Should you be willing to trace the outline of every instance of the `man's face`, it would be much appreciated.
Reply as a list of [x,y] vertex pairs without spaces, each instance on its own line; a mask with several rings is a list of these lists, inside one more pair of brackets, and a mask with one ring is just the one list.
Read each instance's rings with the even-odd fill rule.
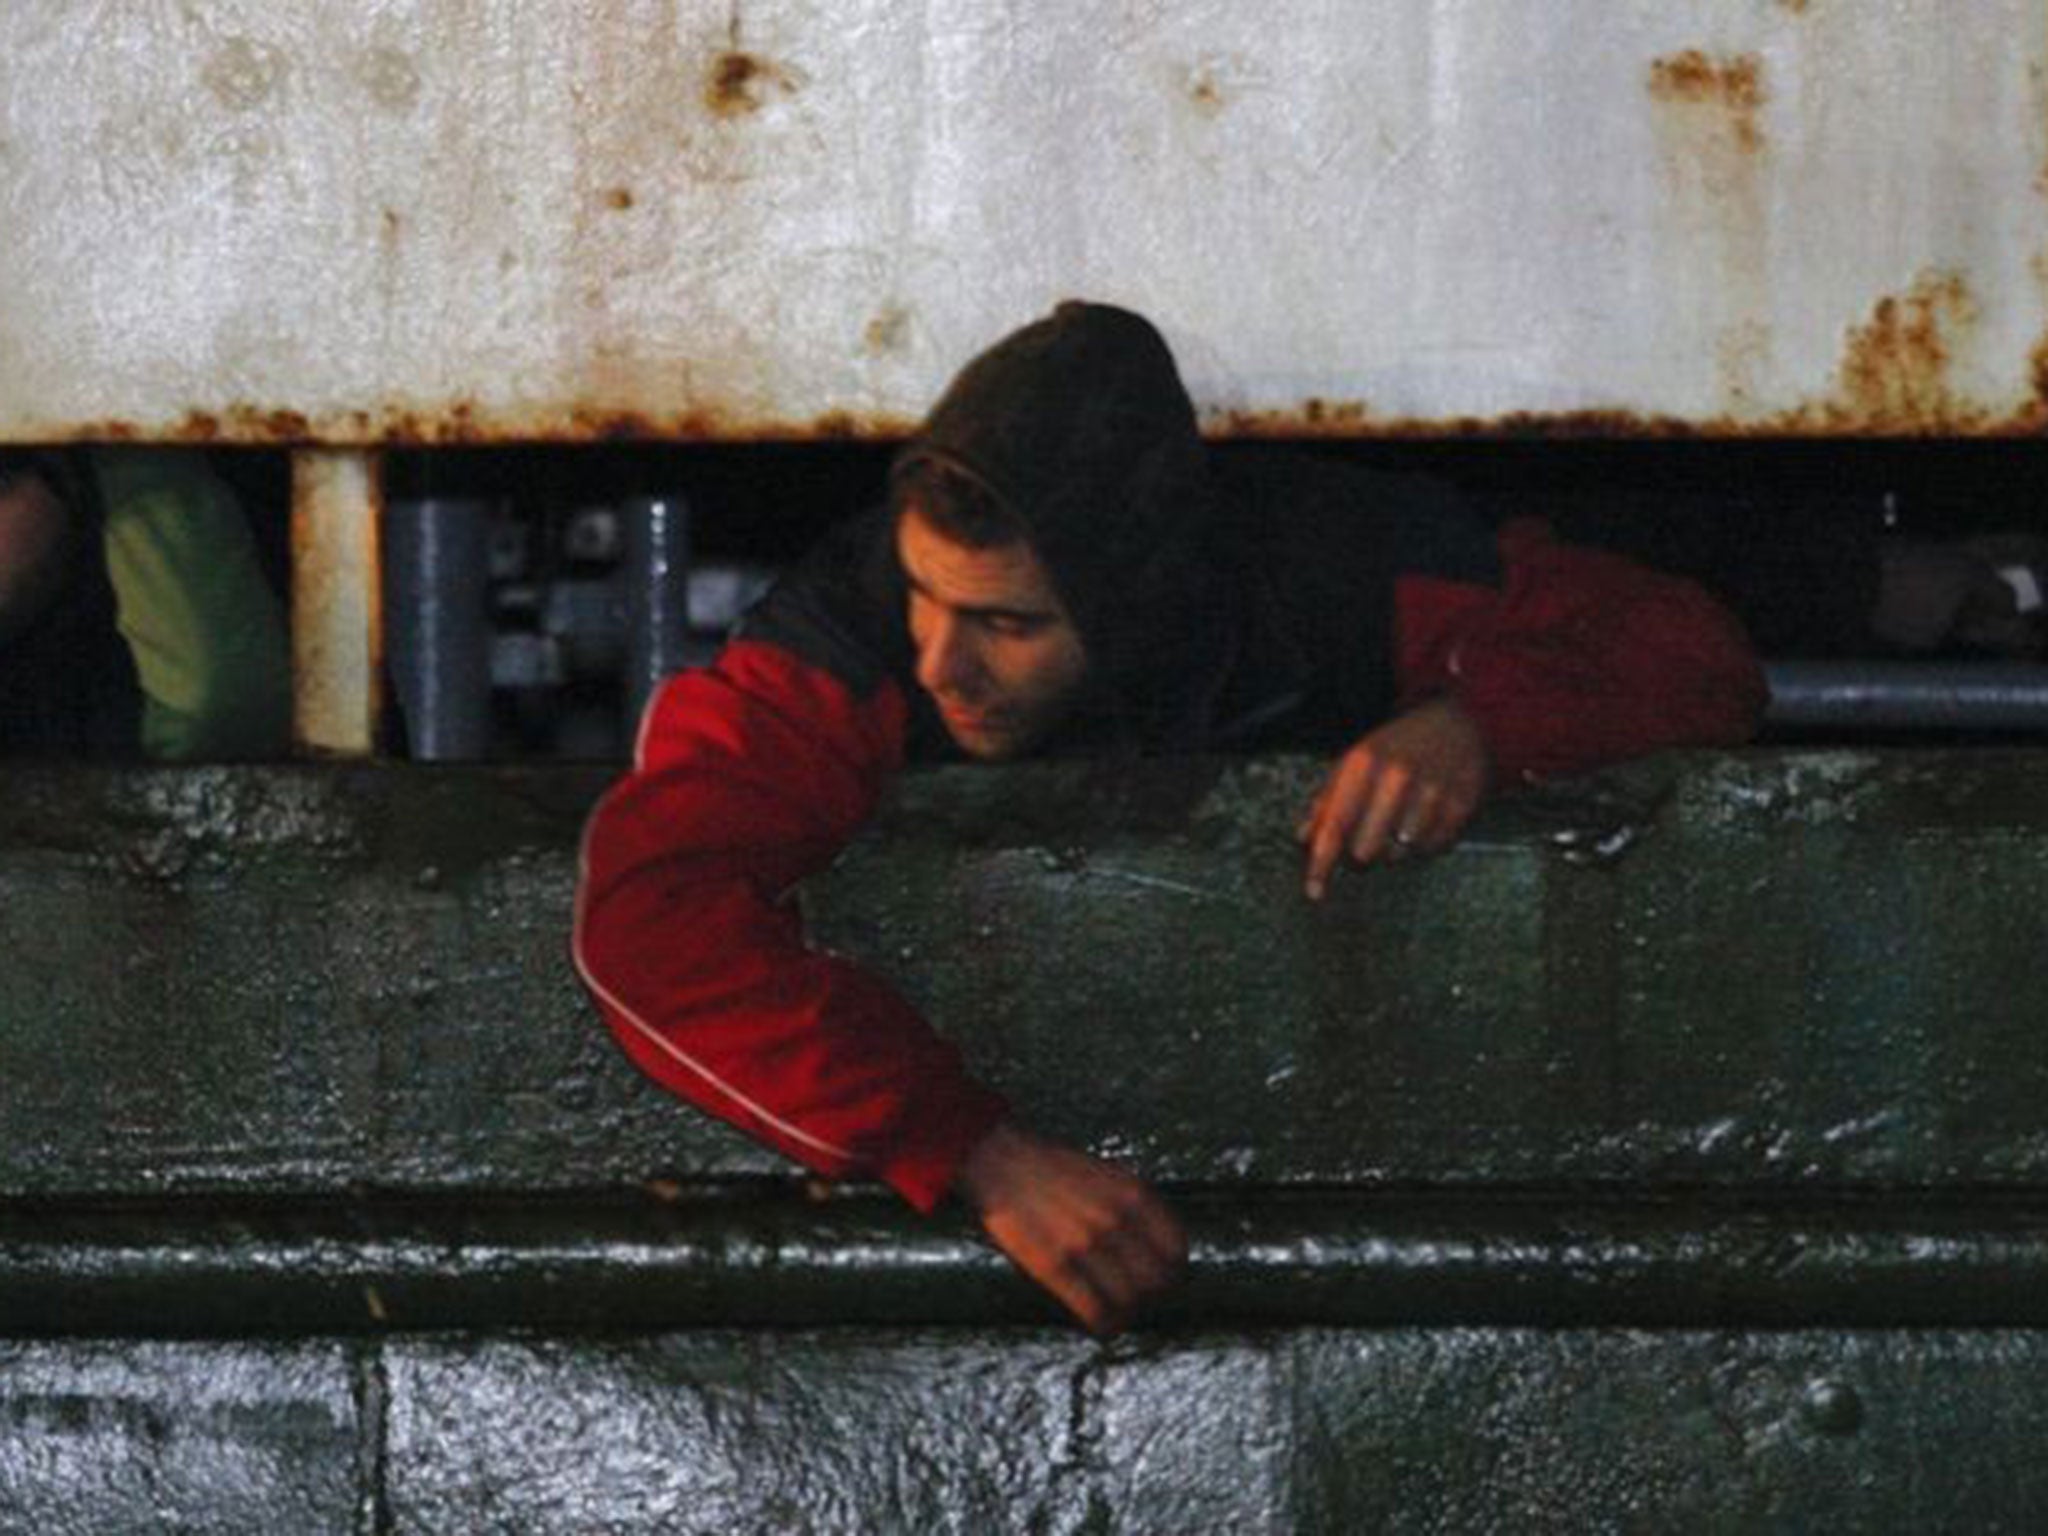
[[913,510],[898,518],[896,537],[900,562],[909,584],[908,624],[917,655],[916,680],[930,694],[951,737],[967,754],[990,761],[1020,756],[1047,737],[1066,715],[1086,680],[1087,664],[1081,640],[1040,559],[1025,541],[980,550],[947,538]]

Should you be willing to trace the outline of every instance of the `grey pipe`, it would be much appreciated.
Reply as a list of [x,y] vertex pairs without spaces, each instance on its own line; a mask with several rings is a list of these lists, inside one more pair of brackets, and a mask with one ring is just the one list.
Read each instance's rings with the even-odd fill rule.
[[1772,662],[1765,666],[1771,697],[1766,719],[1773,724],[1804,727],[1927,730],[2048,731],[2048,665],[2007,662],[1796,662]]
[[627,629],[627,664],[623,693],[626,739],[631,742],[647,699],[662,680],[685,664],[688,630],[689,509],[681,495],[634,497],[622,503],[624,558],[620,572]]
[[487,755],[490,732],[490,641],[487,600],[487,542],[490,502],[474,499],[428,498],[390,503],[384,514],[384,588],[390,670],[406,723],[411,757],[436,761],[478,760]]

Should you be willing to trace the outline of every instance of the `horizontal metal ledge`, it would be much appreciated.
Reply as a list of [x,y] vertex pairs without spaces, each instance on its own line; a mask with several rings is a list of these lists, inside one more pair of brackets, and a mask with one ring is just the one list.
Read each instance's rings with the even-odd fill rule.
[[1766,718],[1775,725],[1830,729],[2048,731],[2048,665],[2017,662],[1858,662],[1772,662],[1765,667],[1771,696]]
[[[880,1197],[742,1193],[638,1200],[616,1196],[495,1203],[389,1199],[303,1204],[0,1207],[0,1336],[222,1337],[528,1328],[639,1332],[736,1325],[1044,1323],[1053,1310],[957,1217],[926,1223]],[[1158,1326],[1287,1325],[1766,1327],[2048,1326],[2048,1191],[1973,1197],[1530,1194],[1179,1191],[1171,1195],[1192,1235],[1188,1275],[1145,1321]]]

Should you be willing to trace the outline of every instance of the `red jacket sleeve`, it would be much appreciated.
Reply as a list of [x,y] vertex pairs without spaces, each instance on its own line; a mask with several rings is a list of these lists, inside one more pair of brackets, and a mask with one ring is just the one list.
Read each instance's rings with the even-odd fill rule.
[[1766,680],[1737,619],[1694,582],[1657,572],[1613,553],[1559,543],[1542,522],[1526,518],[1504,525],[1499,538],[1504,577],[1497,588],[1435,577],[1403,576],[1396,587],[1397,686],[1403,708],[1436,694],[1453,694],[1476,720],[1491,750],[1497,783],[1505,785],[1545,775],[1580,771],[1667,747],[1733,745],[1751,737],[1767,700]]
[[878,1175],[924,1212],[941,1201],[961,1160],[1006,1111],[1001,1099],[966,1076],[958,1056],[895,991],[862,967],[807,948],[790,894],[798,881],[828,865],[868,815],[901,759],[906,710],[900,691],[886,682],[868,699],[857,698],[835,678],[773,645],[742,641],[729,646],[713,668],[679,674],[662,688],[644,718],[635,766],[599,803],[585,830],[572,943],[577,968],[622,1047],[641,1069],[680,1096],[821,1173]]

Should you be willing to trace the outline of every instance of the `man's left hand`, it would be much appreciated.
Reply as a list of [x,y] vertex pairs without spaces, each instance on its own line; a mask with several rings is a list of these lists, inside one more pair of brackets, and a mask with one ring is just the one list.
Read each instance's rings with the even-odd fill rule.
[[1320,901],[1340,857],[1362,865],[1442,850],[1454,843],[1484,797],[1489,771],[1488,751],[1476,723],[1454,698],[1442,697],[1424,703],[1364,736],[1338,761],[1296,832],[1307,851],[1306,894]]

